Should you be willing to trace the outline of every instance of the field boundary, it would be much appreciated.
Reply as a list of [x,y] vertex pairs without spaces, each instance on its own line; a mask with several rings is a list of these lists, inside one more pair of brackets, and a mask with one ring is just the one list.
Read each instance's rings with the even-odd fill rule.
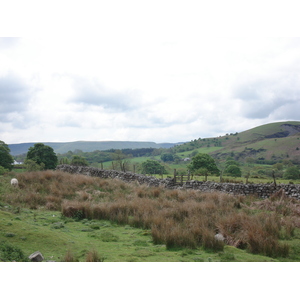
[[283,191],[285,195],[300,200],[300,185],[292,184],[254,184],[232,183],[221,183],[210,181],[204,181],[190,180],[179,184],[172,178],[159,179],[151,176],[145,176],[145,175],[128,172],[124,172],[113,170],[105,170],[91,167],[64,165],[58,165],[56,169],[62,171],[75,174],[81,174],[89,176],[93,176],[103,178],[114,178],[122,180],[126,182],[137,182],[140,184],[145,184],[149,186],[160,186],[171,189],[177,188],[186,189],[192,189],[199,190],[203,192],[210,192],[217,191],[237,195],[255,195],[260,198],[266,198],[281,190]]

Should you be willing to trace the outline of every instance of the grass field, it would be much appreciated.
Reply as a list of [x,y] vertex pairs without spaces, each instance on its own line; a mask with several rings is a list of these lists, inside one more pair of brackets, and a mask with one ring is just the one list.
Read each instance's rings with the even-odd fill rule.
[[1,234],[0,243],[4,242],[19,248],[25,253],[26,257],[35,251],[39,251],[43,254],[45,261],[66,261],[66,255],[72,255],[74,261],[85,261],[89,252],[95,250],[104,262],[192,262],[225,261],[229,260],[234,261],[274,261],[274,259],[263,256],[250,254],[230,246],[225,246],[225,250],[220,253],[211,253],[196,249],[175,248],[171,250],[167,250],[165,245],[154,245],[152,240],[150,231],[136,228],[127,225],[121,226],[108,221],[94,220],[82,220],[77,222],[72,219],[62,217],[60,212],[56,211],[52,212],[42,210],[34,211],[27,209],[23,209],[18,214],[5,211],[0,211],[0,222]]
[[[41,251],[46,260],[63,261],[85,261],[90,260],[112,262],[166,262],[255,261],[300,261],[299,205],[295,202],[279,195],[270,199],[263,200],[217,193],[202,193],[194,191],[168,190],[124,183],[117,180],[108,180],[54,171],[12,173],[0,177],[0,258],[6,261],[10,259],[1,249],[15,249],[15,253],[22,251],[25,257],[36,251]],[[213,235],[220,231],[226,238],[226,243],[216,241]],[[16,176],[19,181],[19,188],[12,188],[9,183],[12,176]]]

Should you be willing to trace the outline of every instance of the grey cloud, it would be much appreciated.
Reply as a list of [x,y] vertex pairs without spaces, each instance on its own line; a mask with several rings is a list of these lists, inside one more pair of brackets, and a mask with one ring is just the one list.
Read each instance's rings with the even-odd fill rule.
[[280,109],[275,111],[273,115],[272,116],[274,120],[294,120],[299,121],[300,102],[300,101],[295,101],[297,102],[290,103],[284,106]]
[[70,101],[74,103],[83,104],[89,106],[96,106],[104,108],[108,112],[115,112],[126,111],[134,108],[136,101],[136,96],[134,93],[126,92],[117,92],[109,90],[103,87],[100,83],[94,81],[90,81],[79,79],[74,80],[74,88],[76,95]]
[[12,75],[5,76],[7,77],[0,78],[0,114],[2,122],[9,121],[8,115],[11,113],[21,113],[26,110],[29,98],[30,92],[29,88],[18,78]]
[[240,108],[240,112],[244,117],[252,119],[263,119],[271,116],[280,111],[285,111],[284,107],[292,107],[299,102],[300,98],[299,94],[300,90],[299,84],[295,84],[296,78],[288,80],[285,78],[280,78],[276,80],[269,80],[253,81],[248,84],[243,84],[235,89],[233,93],[233,98],[239,99]]

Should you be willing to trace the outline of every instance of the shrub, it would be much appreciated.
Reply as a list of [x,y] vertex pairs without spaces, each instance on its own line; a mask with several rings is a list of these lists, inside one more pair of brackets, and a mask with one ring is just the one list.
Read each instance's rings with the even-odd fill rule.
[[15,246],[9,244],[5,242],[0,242],[0,260],[6,262],[12,261],[21,262],[26,262],[30,260],[25,256],[25,255],[21,249]]
[[284,173],[284,179],[299,179],[300,177],[300,172],[298,168],[299,167],[293,166],[289,167],[288,167],[286,171]]
[[2,175],[8,172],[9,171],[2,166],[0,166],[0,175]]

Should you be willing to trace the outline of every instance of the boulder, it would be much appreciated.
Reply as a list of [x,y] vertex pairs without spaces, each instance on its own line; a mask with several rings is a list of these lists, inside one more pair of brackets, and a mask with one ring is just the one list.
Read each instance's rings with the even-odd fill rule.
[[37,251],[33,253],[29,256],[29,260],[32,262],[42,262],[44,259],[43,254],[42,256],[41,252]]

